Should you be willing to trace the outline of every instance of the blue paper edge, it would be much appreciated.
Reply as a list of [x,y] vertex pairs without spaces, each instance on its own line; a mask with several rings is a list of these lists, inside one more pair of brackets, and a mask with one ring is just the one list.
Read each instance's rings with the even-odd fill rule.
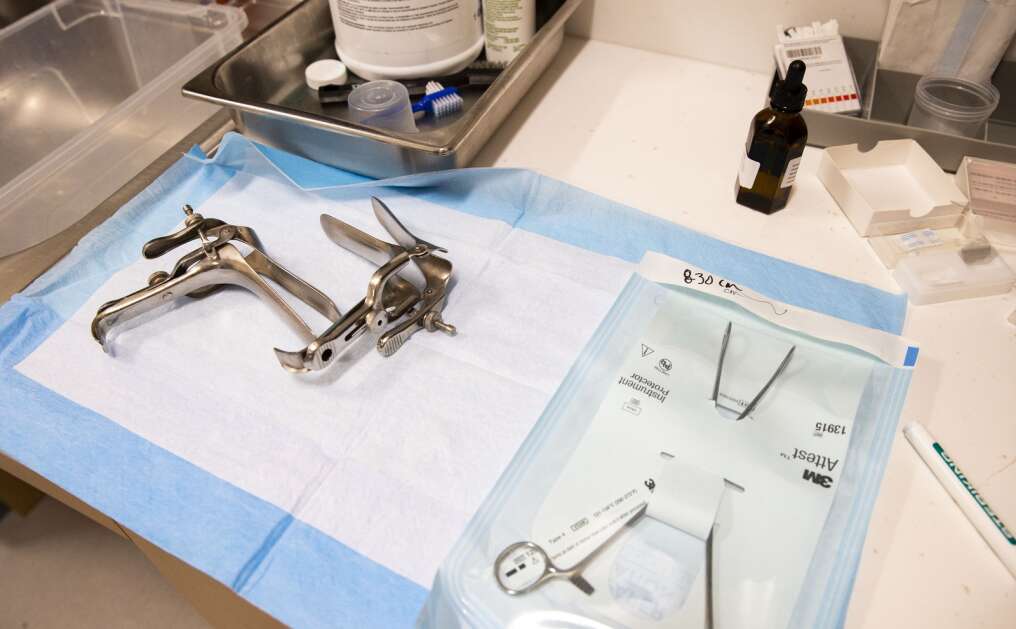
[[[3,448],[9,455],[47,478],[163,548],[233,588],[277,618],[330,625],[339,617],[353,625],[384,620],[390,626],[410,624],[426,595],[425,589],[395,574],[272,505],[232,485],[21,376],[12,368],[64,322],[114,270],[134,261],[141,244],[154,233],[163,233],[179,221],[178,207],[184,202],[199,204],[230,179],[234,171],[194,149],[84,240],[63,260],[0,309],[0,408],[23,422],[7,421],[0,428],[0,443],[19,444],[18,428],[50,430],[50,444],[64,448],[60,461],[86,464],[98,452],[108,451],[94,467],[47,470],[51,452]],[[253,147],[296,186],[324,192],[371,187],[414,187],[420,197],[473,214],[503,220],[521,229],[634,262],[651,248],[753,286],[783,301],[898,334],[903,325],[905,298],[730,245],[529,171],[486,169],[428,173],[378,183],[230,135],[225,139],[219,154],[227,155],[231,149]],[[770,280],[803,275],[803,281],[822,290],[795,294]],[[274,578],[291,574],[286,565],[308,579],[293,597],[278,597],[289,581]],[[561,202],[534,212],[527,203],[536,194]],[[321,550],[356,570],[325,569]],[[363,599],[364,590],[347,585],[371,580],[371,597]],[[326,586],[330,596],[307,597],[314,585]],[[30,417],[15,411],[27,401],[39,411]],[[192,518],[193,513],[221,513],[210,526],[207,518]],[[811,298],[831,292],[839,298],[833,301]],[[730,263],[737,256],[746,256],[754,264]],[[499,176],[512,181],[510,188],[491,180]],[[703,242],[714,249],[707,256],[698,252]],[[86,429],[102,439],[80,440]],[[122,491],[111,496],[107,483],[117,484]],[[309,610],[308,600],[328,606]],[[221,527],[244,523],[242,531]],[[118,471],[107,463],[120,460]],[[268,558],[265,546],[277,549]]]

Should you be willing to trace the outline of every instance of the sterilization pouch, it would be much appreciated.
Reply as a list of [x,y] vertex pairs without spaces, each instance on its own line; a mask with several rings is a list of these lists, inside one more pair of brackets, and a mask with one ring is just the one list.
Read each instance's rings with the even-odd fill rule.
[[[776,301],[738,284],[674,259],[647,253],[640,275],[634,276],[574,366],[520,451],[439,571],[424,620],[426,626],[504,626],[523,621],[532,626],[702,627],[711,614],[713,626],[768,628],[828,626],[848,595],[855,564],[844,554],[868,523],[850,515],[875,496],[883,463],[880,452],[891,440],[918,349],[899,337]],[[500,551],[519,540],[531,540],[554,566],[567,570],[609,542],[581,572],[593,591],[587,594],[565,579],[549,581],[527,593],[510,597],[497,583],[519,590],[541,567],[530,552],[496,563]],[[646,506],[645,517],[631,521]]]

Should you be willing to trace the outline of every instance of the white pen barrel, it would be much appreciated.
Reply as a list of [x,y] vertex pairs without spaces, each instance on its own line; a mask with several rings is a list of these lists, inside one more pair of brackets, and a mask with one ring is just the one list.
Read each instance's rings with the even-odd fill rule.
[[1003,523],[962,472],[956,463],[922,426],[915,423],[903,428],[905,436],[968,519],[1013,576],[1016,579],[1016,537]]

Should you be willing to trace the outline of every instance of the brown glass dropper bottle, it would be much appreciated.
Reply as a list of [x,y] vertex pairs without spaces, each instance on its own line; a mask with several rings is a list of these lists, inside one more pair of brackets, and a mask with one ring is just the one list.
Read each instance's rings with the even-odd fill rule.
[[744,155],[735,186],[737,203],[767,214],[785,208],[807,140],[807,126],[800,112],[804,105],[807,88],[802,82],[806,68],[804,61],[796,60],[789,65],[784,81],[776,81],[770,94],[770,106],[756,114],[751,122]]

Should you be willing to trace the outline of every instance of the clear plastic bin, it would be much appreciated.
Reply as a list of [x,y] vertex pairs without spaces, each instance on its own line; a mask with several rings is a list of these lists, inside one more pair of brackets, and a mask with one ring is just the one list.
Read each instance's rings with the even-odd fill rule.
[[983,84],[956,77],[929,75],[921,78],[916,87],[914,101],[907,123],[911,126],[924,128],[960,136],[984,139],[985,124],[999,104],[1000,96],[999,90],[990,83]]
[[0,31],[0,153],[0,256],[8,255],[55,235],[78,220],[211,115],[217,108],[181,97],[182,83],[240,43],[246,17],[240,8],[179,3],[168,0],[58,0]]

